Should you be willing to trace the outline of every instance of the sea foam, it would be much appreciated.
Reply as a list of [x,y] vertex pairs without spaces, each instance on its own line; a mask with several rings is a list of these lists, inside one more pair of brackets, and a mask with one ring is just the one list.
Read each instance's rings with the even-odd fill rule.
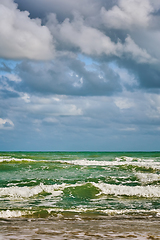
[[15,218],[20,217],[26,215],[26,212],[24,211],[20,211],[16,210],[18,211],[14,210],[2,210],[4,211],[0,211],[0,218]]
[[59,161],[59,160],[56,162],[66,163],[75,165],[86,166],[125,166],[123,165],[139,167],[150,168],[160,170],[160,162],[155,162],[151,159],[147,160],[141,159],[137,159],[126,157],[127,158],[119,159],[121,158],[116,158],[116,162],[115,160],[111,161],[100,161],[83,159],[75,160],[63,160]]
[[154,186],[133,186],[115,185],[103,183],[93,183],[93,185],[101,190],[101,193],[108,195],[123,196],[133,196],[149,198],[156,197],[154,198],[159,198],[160,196],[160,187]]
[[26,187],[28,186],[23,187],[11,186],[13,187],[0,188],[0,197],[9,197],[10,199],[25,198],[29,198],[39,194],[43,192],[50,193],[54,196],[59,196],[62,192],[65,186],[65,184],[60,185],[54,184],[56,185],[45,185],[41,183],[40,185],[32,187]]
[[[59,184],[51,185],[47,185],[41,184],[37,186],[31,187],[26,187],[28,186],[23,187],[11,186],[13,187],[0,188],[0,198],[4,197],[11,200],[14,199],[25,198],[27,199],[31,197],[35,196],[39,194],[43,194],[43,192],[49,193],[50,194],[54,197],[60,196],[65,188],[76,187],[81,187],[86,185],[88,183],[76,184],[64,184],[65,183],[58,185]],[[98,183],[90,182],[91,186],[97,187],[96,188],[100,191],[97,195],[97,196],[103,194],[107,195],[122,196],[133,196],[138,197],[153,198],[159,198],[160,196],[160,187],[158,186],[131,186],[119,185],[102,183]]]
[[25,158],[19,158],[21,159],[12,157],[11,158],[7,157],[9,158],[5,157],[1,157],[0,160],[1,163],[6,162],[24,162],[22,161],[31,162],[35,162],[36,160],[29,159]]

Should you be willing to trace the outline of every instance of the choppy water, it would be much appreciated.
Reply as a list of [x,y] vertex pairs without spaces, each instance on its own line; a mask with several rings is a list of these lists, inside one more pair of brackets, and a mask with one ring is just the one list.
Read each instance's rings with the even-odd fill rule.
[[0,218],[31,217],[35,218],[70,215],[89,216],[93,215],[104,216],[115,216],[119,215],[128,216],[145,216],[160,217],[160,152],[144,153],[130,153],[78,152],[0,152]]

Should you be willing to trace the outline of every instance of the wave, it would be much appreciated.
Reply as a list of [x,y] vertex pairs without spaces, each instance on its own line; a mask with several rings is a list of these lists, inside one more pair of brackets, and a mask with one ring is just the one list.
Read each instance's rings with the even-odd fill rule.
[[14,210],[3,210],[1,211],[0,212],[0,218],[14,218],[21,217],[27,215],[27,212],[26,211]]
[[148,184],[160,182],[160,175],[151,173],[136,173],[137,178],[139,179],[142,184]]
[[105,167],[114,166],[123,166],[128,165],[126,166],[140,167],[144,167],[145,169],[149,169],[149,168],[157,170],[160,170],[160,162],[156,162],[151,159],[150,160],[138,159],[136,159],[127,157],[122,160],[124,161],[121,161],[121,159],[116,158],[116,161],[105,161],[89,160],[85,159],[77,160],[61,160],[63,161],[58,160],[57,162],[65,163],[70,164],[84,166],[101,166]]
[[101,194],[109,195],[120,196],[126,196],[131,197],[135,196],[136,197],[153,198],[159,198],[160,196],[160,187],[154,186],[130,186],[118,185],[114,185],[103,183],[93,183],[93,185],[101,190]]
[[86,199],[93,199],[99,197],[101,197],[101,195],[112,195],[116,197],[119,196],[135,197],[140,198],[138,197],[151,198],[160,198],[160,187],[158,186],[132,186],[118,185],[103,183],[99,183],[89,182],[91,183],[75,184],[65,184],[65,183],[58,185],[59,184],[49,185],[45,185],[41,183],[40,185],[32,187],[26,187],[28,186],[20,187],[14,186],[10,187],[0,188],[0,198],[6,198],[11,200],[18,199],[26,199],[40,195],[46,196],[45,193],[52,196],[52,197],[56,197],[61,195],[68,196],[72,196],[73,198]]
[[36,159],[22,158],[18,158],[7,156],[8,157],[2,156],[0,156],[0,163],[6,163],[31,162],[29,163],[34,162],[39,163],[43,162],[48,163],[55,163],[76,165],[83,166],[90,166],[113,167],[130,166],[142,168],[147,169],[160,170],[160,161],[156,161],[156,159],[145,159],[129,157],[125,156],[113,159],[109,161],[107,160],[89,160],[85,158],[84,159],[66,160],[54,160],[50,159],[50,160],[41,159],[35,160]]
[[11,199],[28,198],[32,197],[45,192],[48,193],[52,194],[53,196],[57,196],[61,194],[62,193],[64,188],[65,188],[65,184],[60,185],[54,184],[56,185],[45,185],[41,183],[40,185],[32,187],[26,187],[28,186],[20,187],[14,186],[10,187],[0,188],[0,197],[9,197]]
[[83,217],[82,213],[83,214],[89,214],[90,218],[92,213],[93,213],[95,217],[95,214],[101,215],[112,216],[116,216],[120,215],[127,216],[131,215],[132,216],[140,216],[138,215],[160,217],[160,209],[144,210],[129,209],[117,210],[107,209],[101,210],[90,208],[85,208],[81,207],[79,208],[72,209],[54,208],[48,208],[33,210],[4,210],[0,211],[0,219],[19,218],[23,217],[36,218],[41,218],[52,217],[56,217],[60,218],[68,216],[69,218],[74,216],[74,214],[77,218],[77,215]]
[[0,163],[7,162],[35,162],[36,160],[24,158],[18,158],[10,157],[12,158],[6,157],[0,157]]

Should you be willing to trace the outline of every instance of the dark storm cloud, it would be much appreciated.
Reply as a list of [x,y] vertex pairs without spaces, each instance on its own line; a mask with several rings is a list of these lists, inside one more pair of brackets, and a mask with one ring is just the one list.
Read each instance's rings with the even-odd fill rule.
[[0,90],[1,98],[3,99],[10,98],[14,98],[19,97],[19,94],[16,92],[11,91],[4,89],[2,90]]
[[143,89],[143,90],[159,91],[160,87],[160,69],[158,64],[137,64],[136,62],[129,60],[127,61],[122,59],[118,59],[116,60],[117,66],[118,64],[120,68],[124,68],[128,70],[130,74],[133,74],[137,80],[138,82],[138,86],[135,86],[135,89],[126,84],[127,89],[130,91],[137,89],[137,87]]
[[118,74],[115,73],[108,65],[104,63],[100,65],[96,64],[93,64],[89,67],[92,69],[87,69],[86,64],[77,59],[73,58],[64,57],[54,61],[46,63],[42,67],[42,63],[37,63],[25,61],[17,65],[16,69],[17,73],[22,80],[24,81],[20,83],[23,89],[23,90],[43,93],[44,94],[54,94],[77,95],[85,96],[96,95],[111,95],[122,90],[120,83]]
[[110,8],[117,1],[113,1],[107,0],[109,1],[103,0],[98,0],[100,1],[92,0],[42,0],[33,0],[35,1],[29,0],[22,0],[24,1],[18,0],[13,1],[19,4],[18,5],[19,9],[23,11],[26,10],[30,12],[30,16],[33,18],[44,18],[50,13],[54,13],[56,14],[59,21],[64,21],[64,19],[69,18],[73,18],[73,14],[74,12],[78,12],[84,16],[84,17],[93,16],[97,15],[99,10],[101,9],[101,6],[105,6],[106,8]]

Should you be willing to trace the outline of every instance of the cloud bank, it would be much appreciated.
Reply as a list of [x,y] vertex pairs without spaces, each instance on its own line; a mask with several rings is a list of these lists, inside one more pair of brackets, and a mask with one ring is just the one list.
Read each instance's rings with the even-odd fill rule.
[[0,44],[0,138],[2,149],[18,149],[57,150],[149,150],[159,150],[160,112],[160,50],[159,46],[160,38],[160,0],[98,0],[33,0],[0,0],[0,29],[1,35]]

